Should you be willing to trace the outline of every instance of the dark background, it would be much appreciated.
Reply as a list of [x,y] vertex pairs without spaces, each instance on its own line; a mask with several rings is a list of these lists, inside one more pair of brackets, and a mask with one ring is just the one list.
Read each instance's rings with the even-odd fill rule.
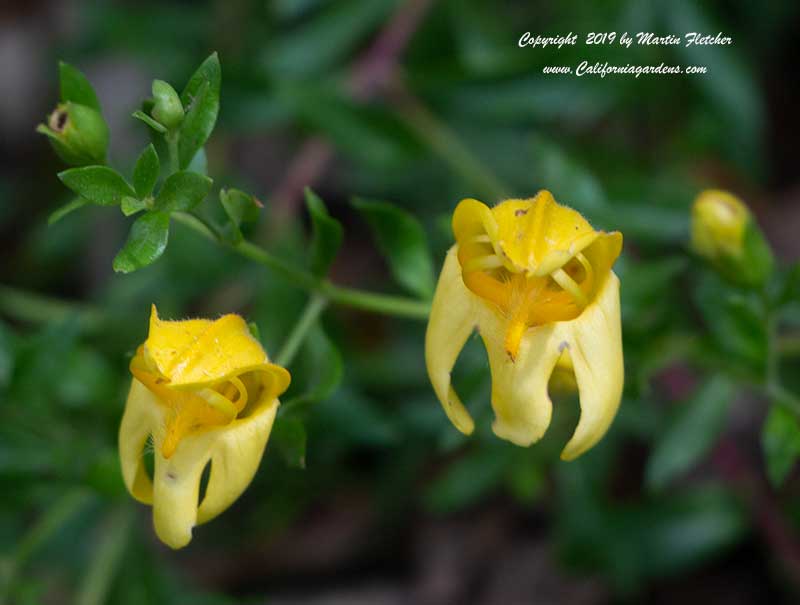
[[[690,202],[705,186],[728,188],[747,199],[783,264],[797,260],[800,213],[797,164],[800,34],[797,2],[526,2],[335,0],[171,2],[5,1],[0,9],[0,494],[0,569],[10,603],[611,603],[796,602],[800,570],[796,481],[772,489],[765,478],[759,435],[767,401],[742,379],[718,422],[687,421],[685,438],[663,445],[682,407],[715,395],[719,376],[735,375],[738,362],[759,364],[759,325],[716,325],[715,281],[687,250]],[[345,227],[345,245],[332,270],[336,282],[399,294],[362,218],[348,204],[352,195],[392,201],[423,220],[437,268],[452,240],[448,217],[462,196],[497,203],[504,196],[530,197],[542,187],[583,213],[596,227],[622,230],[626,249],[616,268],[622,281],[627,387],[619,415],[604,442],[572,464],[557,459],[577,417],[575,398],[558,399],[553,425],[542,443],[522,450],[491,435],[486,356],[477,339],[470,340],[454,376],[480,427],[469,440],[449,425],[428,384],[423,361],[424,324],[336,308],[325,313],[324,329],[346,363],[337,392],[310,410],[305,470],[291,467],[271,444],[252,487],[224,515],[197,530],[192,545],[175,554],[155,540],[146,508],[133,504],[120,485],[115,436],[129,382],[128,357],[145,337],[150,303],[168,318],[236,311],[257,322],[268,352],[280,347],[306,296],[269,272],[218,248],[177,225],[164,258],[132,276],[114,275],[110,262],[124,241],[130,220],[107,208],[85,209],[48,228],[47,215],[71,198],[55,176],[64,167],[34,128],[56,104],[59,58],[83,69],[96,88],[112,132],[110,163],[127,174],[147,139],[146,127],[129,117],[159,77],[179,88],[212,50],[219,52],[223,73],[221,113],[206,154],[215,184],[253,191],[267,206],[249,236],[285,258],[304,258],[308,221],[300,194],[311,184]],[[735,41],[726,47],[588,47],[582,41],[590,31],[721,32]],[[707,65],[709,74],[692,76],[543,76],[543,65],[576,65],[584,59],[609,63]],[[334,349],[307,349],[290,368],[300,386],[335,363]],[[523,32],[579,35],[575,47],[521,50],[516,43]],[[653,470],[655,451],[669,462],[698,439],[710,445],[679,473]],[[716,364],[733,334],[743,358]],[[86,322],[83,304],[105,319]],[[49,297],[18,299],[19,290]]]

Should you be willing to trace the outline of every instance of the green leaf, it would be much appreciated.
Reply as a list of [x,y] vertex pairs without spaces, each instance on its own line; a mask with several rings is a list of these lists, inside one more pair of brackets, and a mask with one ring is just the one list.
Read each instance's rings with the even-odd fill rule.
[[[632,554],[645,575],[653,577],[677,574],[696,566],[736,544],[747,532],[747,518],[739,501],[725,490],[710,486],[702,486],[690,492],[677,494],[671,498],[649,503],[647,507],[631,515],[622,510],[612,527],[624,537],[616,539],[633,538],[637,543]],[[627,523],[635,525],[635,531],[624,534]],[[625,517],[634,517],[630,521]]]
[[116,272],[129,273],[148,266],[162,255],[167,245],[169,230],[169,214],[165,212],[149,212],[136,220],[131,228],[127,242],[114,259],[113,267]]
[[800,454],[800,423],[795,413],[778,402],[774,402],[771,407],[762,429],[761,441],[766,463],[767,473],[772,484],[776,487],[780,487],[795,464]]
[[275,422],[270,439],[271,443],[275,445],[288,466],[292,468],[305,469],[306,463],[306,453],[307,435],[303,422],[296,418],[280,418]]
[[664,434],[657,439],[646,469],[646,479],[649,486],[655,489],[662,489],[670,480],[689,469],[710,450],[724,426],[727,411],[734,392],[734,386],[725,378],[718,376],[708,381],[690,400],[682,404]]
[[133,175],[133,183],[136,193],[139,198],[145,198],[151,195],[159,176],[160,166],[158,155],[152,142],[145,149],[139,157],[135,165]]
[[216,51],[204,61],[192,76],[181,94],[181,101],[186,112],[179,131],[179,163],[181,168],[186,168],[200,149],[206,142],[214,128],[219,110],[219,101],[221,82],[221,68]]
[[91,84],[83,73],[73,66],[65,62],[59,62],[60,92],[62,102],[71,102],[90,107],[100,112],[101,108],[97,96]]
[[142,111],[141,110],[137,110],[133,112],[132,117],[136,118],[143,122],[158,133],[163,134],[167,132],[167,128]]
[[58,174],[59,179],[71,190],[85,198],[91,203],[105,206],[118,205],[125,196],[134,197],[136,194],[134,190],[118,172],[106,166],[93,165],[84,167],[69,169]]
[[[677,59],[687,64],[706,66],[713,77],[687,78],[687,84],[695,87],[705,95],[709,104],[725,125],[726,140],[719,150],[737,160],[741,167],[750,171],[758,170],[760,161],[763,155],[760,151],[761,131],[765,122],[765,101],[757,83],[757,71],[747,67],[747,56],[735,44],[731,46],[679,44],[674,47]],[[667,31],[686,32],[717,31],[717,24],[708,15],[702,4],[685,0],[673,0],[663,12],[664,25]]]
[[336,390],[341,382],[343,374],[343,362],[341,354],[320,325],[318,324],[310,330],[303,344],[302,355],[297,356],[297,362],[292,366],[293,393],[298,386],[302,392],[286,400],[279,410],[280,417],[289,417],[299,413],[302,409],[309,405],[329,398]]
[[704,279],[692,293],[693,297],[705,320],[715,348],[720,354],[725,356],[729,366],[739,366],[755,376],[762,376],[766,368],[765,361],[767,357],[768,339],[761,301],[755,293],[738,291],[733,290],[715,274],[710,272],[704,275]]
[[400,170],[408,166],[421,153],[419,141],[407,124],[383,107],[358,103],[328,82],[306,81],[300,83],[292,81],[288,83],[281,83],[274,93],[284,110],[293,114],[302,126],[321,134],[345,154],[356,161],[376,170]]
[[537,175],[537,185],[548,188],[557,193],[555,198],[561,203],[567,204],[588,215],[593,215],[608,206],[606,194],[598,178],[572,154],[554,142],[538,135],[533,138],[533,174]]
[[312,220],[312,238],[310,250],[310,266],[313,273],[320,277],[326,275],[341,245],[343,230],[340,223],[329,215],[324,203],[310,188],[305,188],[305,195],[306,204]]
[[120,207],[121,210],[125,216],[130,216],[148,208],[147,201],[127,196],[122,199]]
[[430,509],[441,513],[454,511],[473,504],[486,495],[503,481],[510,455],[508,448],[484,447],[471,452],[452,463],[438,480],[431,484],[425,494],[425,503]]
[[85,197],[76,197],[71,201],[63,205],[51,213],[48,218],[48,225],[53,225],[72,212],[84,206],[89,202]]
[[155,199],[154,210],[169,212],[191,210],[207,196],[211,189],[213,182],[210,178],[194,172],[181,171],[168,176]]
[[253,196],[237,189],[222,189],[219,193],[221,203],[229,220],[231,239],[232,243],[237,243],[242,240],[242,235],[240,227],[243,223],[256,222],[260,209],[263,208],[263,204]]
[[404,210],[388,202],[372,201],[357,199],[352,203],[365,218],[371,228],[380,250],[387,259],[393,275],[398,282],[411,292],[423,298],[432,298],[434,287],[434,272],[425,232],[416,218]]
[[747,518],[740,499],[722,486],[704,485],[636,499],[629,502],[610,501],[607,496],[607,472],[600,477],[591,473],[590,461],[580,460],[558,468],[559,512],[556,521],[560,549],[573,564],[586,564],[609,578],[618,590],[630,592],[640,587],[648,579],[678,574],[698,566],[729,549],[745,536],[748,529]]

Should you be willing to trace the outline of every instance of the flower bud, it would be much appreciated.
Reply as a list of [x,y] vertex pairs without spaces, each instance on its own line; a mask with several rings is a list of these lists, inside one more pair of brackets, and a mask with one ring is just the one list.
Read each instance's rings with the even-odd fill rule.
[[55,151],[66,163],[75,165],[98,164],[103,164],[105,161],[109,138],[108,128],[101,114],[96,110],[87,106],[70,102],[66,102],[57,106],[55,110],[49,115],[47,125],[41,124],[37,127],[37,131],[48,136]]
[[711,263],[717,271],[730,281],[740,286],[755,287],[763,285],[770,276],[773,266],[773,256],[769,246],[747,207],[740,199],[730,193],[720,190],[705,190],[696,198],[692,211],[691,236],[691,245],[694,251]]
[[169,129],[175,128],[182,122],[184,115],[184,110],[179,96],[172,86],[164,81],[158,80],[154,80],[152,86],[152,92],[154,100],[154,106],[152,110],[152,117]]

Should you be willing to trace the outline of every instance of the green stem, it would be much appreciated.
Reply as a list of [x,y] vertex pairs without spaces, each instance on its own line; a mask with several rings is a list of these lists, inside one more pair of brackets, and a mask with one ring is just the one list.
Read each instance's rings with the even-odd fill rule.
[[264,266],[281,275],[299,287],[312,291],[318,290],[320,282],[314,275],[300,268],[294,266],[273,255],[257,245],[245,240],[243,240],[232,248],[239,254]]
[[[333,303],[387,315],[423,320],[427,320],[430,310],[429,302],[411,298],[379,294],[356,289],[339,286],[318,278],[309,272],[291,264],[273,255],[259,246],[246,240],[230,246],[237,253],[279,274],[297,286],[322,297]],[[172,215],[178,221],[219,245],[227,245],[211,226],[195,215],[189,213],[177,212]]]
[[321,292],[333,302],[359,309],[383,314],[427,321],[430,313],[430,304],[426,301],[409,298],[379,294],[335,285],[329,282],[323,282],[320,287]]
[[313,294],[307,304],[300,317],[280,350],[275,359],[275,363],[285,367],[289,365],[295,356],[308,332],[315,324],[319,316],[328,304],[328,300],[319,294]]
[[170,132],[165,135],[165,139],[168,147],[168,152],[170,164],[170,174],[178,172],[180,168],[178,143],[179,137],[178,133],[174,133]]
[[17,574],[27,561],[41,546],[47,542],[76,514],[91,500],[90,493],[83,488],[76,488],[66,492],[52,504],[44,514],[22,539],[17,546],[9,566],[5,571],[3,585],[0,589],[0,605],[6,603]]
[[76,600],[76,605],[101,605],[106,602],[107,593],[118,570],[130,535],[130,531],[134,517],[132,507],[125,505],[111,512],[103,523],[100,541],[94,551]]
[[405,93],[401,95],[401,113],[407,123],[427,145],[447,163],[451,169],[473,187],[494,202],[498,202],[509,197],[508,189],[494,173],[490,171],[456,135],[438,118],[410,94]]

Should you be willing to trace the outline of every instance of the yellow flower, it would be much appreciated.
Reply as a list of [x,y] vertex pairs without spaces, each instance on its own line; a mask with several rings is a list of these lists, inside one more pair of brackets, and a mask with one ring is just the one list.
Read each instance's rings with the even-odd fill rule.
[[[251,335],[244,320],[236,315],[225,315],[216,320],[162,321],[153,305],[148,338],[138,350],[129,367],[134,377],[119,431],[119,445],[123,476],[129,492],[139,501],[152,505],[155,530],[161,540],[173,548],[181,548],[190,542],[193,526],[210,520],[230,506],[246,488],[256,472],[268,439],[279,403],[277,397],[289,387],[290,375],[284,368],[271,363],[261,346]],[[144,466],[143,451],[149,440],[153,442],[155,467],[152,481]],[[204,499],[198,503],[201,475],[210,461],[211,467]]]
[[697,196],[692,209],[691,234],[691,247],[695,252],[709,261],[721,274],[734,283],[746,286],[759,286],[769,278],[773,268],[772,252],[747,207],[739,198],[726,191],[710,189],[702,192]]
[[579,213],[556,203],[549,191],[540,191],[533,199],[505,201],[491,209],[475,199],[462,200],[452,217],[456,244],[448,252],[436,290],[426,336],[426,362],[432,385],[450,420],[462,433],[471,434],[474,422],[451,385],[451,370],[472,329],[477,329],[487,349],[492,377],[492,404],[495,414],[494,434],[525,447],[541,438],[550,422],[553,407],[548,394],[548,381],[557,365],[564,371],[572,366],[581,401],[581,417],[574,434],[560,456],[566,460],[574,459],[595,444],[605,433],[617,412],[623,387],[623,363],[620,322],[619,281],[611,269],[622,248],[622,234],[595,231]]

